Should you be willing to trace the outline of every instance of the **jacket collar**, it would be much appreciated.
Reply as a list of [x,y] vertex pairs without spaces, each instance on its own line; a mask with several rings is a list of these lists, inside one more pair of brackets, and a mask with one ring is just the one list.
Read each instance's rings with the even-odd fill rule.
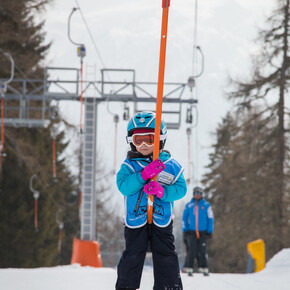
[[[127,158],[131,160],[141,160],[151,162],[153,158],[153,154],[152,154],[145,156],[138,152],[130,151],[128,151],[127,154]],[[162,150],[159,155],[159,158],[163,161],[164,161],[168,160],[171,156],[170,152],[166,150]]]
[[192,197],[191,202],[197,203],[201,203],[205,201],[204,197],[203,197],[199,200],[198,201],[193,198]]

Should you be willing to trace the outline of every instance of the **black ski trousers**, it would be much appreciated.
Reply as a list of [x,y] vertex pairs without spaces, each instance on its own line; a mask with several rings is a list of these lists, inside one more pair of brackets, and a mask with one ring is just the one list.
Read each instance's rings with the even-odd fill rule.
[[189,234],[187,235],[188,249],[187,255],[185,260],[184,267],[190,268],[194,268],[194,258],[198,258],[198,267],[205,268],[209,267],[208,266],[207,257],[206,258],[207,250],[206,245],[207,239],[206,232],[204,231],[200,231],[199,234],[200,234],[200,238],[198,239],[197,240],[195,231],[189,231]]
[[141,277],[146,254],[149,244],[152,252],[154,279],[154,290],[183,290],[180,274],[178,258],[175,251],[174,238],[172,231],[172,223],[164,229],[153,224],[151,225],[146,224],[146,225],[140,228],[132,229],[125,227],[124,233],[126,246],[118,265],[117,272],[118,276],[116,284],[116,289],[138,289],[140,286]]

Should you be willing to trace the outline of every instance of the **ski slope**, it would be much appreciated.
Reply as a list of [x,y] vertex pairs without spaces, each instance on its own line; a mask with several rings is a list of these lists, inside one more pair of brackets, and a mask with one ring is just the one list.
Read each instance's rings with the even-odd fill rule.
[[[115,285],[116,277],[116,270],[111,268],[100,268],[84,267],[74,264],[75,265],[62,266],[47,268],[23,269],[0,269],[0,289],[3,290],[95,290],[113,290]],[[233,290],[237,289],[246,290],[290,290],[290,249],[284,249],[273,257],[267,264],[265,269],[261,272],[249,274],[217,274],[211,273],[209,277],[205,277],[201,274],[196,274],[192,277],[188,277],[186,274],[182,274],[182,278],[184,290]],[[140,290],[148,290],[152,289],[153,283],[153,278],[152,269],[144,268]]]

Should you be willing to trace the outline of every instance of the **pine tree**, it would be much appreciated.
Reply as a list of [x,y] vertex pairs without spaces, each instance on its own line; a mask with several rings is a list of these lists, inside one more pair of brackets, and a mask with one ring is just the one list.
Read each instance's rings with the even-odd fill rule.
[[[16,65],[15,76],[17,78],[42,78],[43,74],[41,61],[44,60],[46,53],[50,47],[50,43],[44,44],[45,40],[45,34],[43,31],[44,21],[35,24],[34,13],[38,13],[43,11],[45,7],[52,0],[2,0],[0,4],[0,47],[3,51],[8,52],[12,55]],[[1,65],[0,70],[0,77],[7,77],[10,72],[10,67]],[[5,63],[5,59],[1,58],[2,62]]]
[[[60,263],[69,263],[71,257],[72,239],[78,230],[78,200],[72,194],[75,190],[76,185],[73,177],[68,170],[64,160],[60,157],[67,145],[64,141],[64,132],[60,132],[57,136],[57,161],[58,181],[54,182],[52,176],[52,140],[50,135],[51,123],[48,128],[39,129],[35,128],[5,128],[5,152],[8,156],[2,159],[2,166],[0,185],[0,230],[1,234],[0,249],[1,262],[0,267],[31,267],[56,265]],[[22,78],[43,78],[43,72],[42,63],[50,44],[44,44],[45,34],[42,30],[44,22],[36,24],[34,18],[34,12],[42,12],[49,0],[6,0],[0,2],[0,49],[11,54],[15,63],[15,77]],[[34,187],[40,192],[38,214],[39,232],[34,231],[34,199],[29,187],[30,177],[36,174]],[[58,226],[56,222],[56,212],[62,208],[62,217],[65,225],[63,239],[63,249],[61,257],[57,252],[58,240]],[[7,61],[1,53],[0,77],[6,78],[10,73],[10,66],[6,65]],[[11,105],[19,105],[16,101],[11,101]]]
[[[258,104],[265,108],[262,115],[266,124],[270,118],[276,118],[276,122],[272,123],[270,138],[275,141],[276,156],[272,157],[278,161],[275,163],[274,174],[276,180],[276,184],[274,196],[276,207],[278,211],[278,216],[276,220],[276,226],[279,231],[277,244],[279,249],[289,246],[290,240],[288,229],[289,225],[290,214],[288,209],[290,204],[290,196],[288,192],[289,184],[289,161],[288,163],[289,149],[288,143],[289,137],[289,121],[285,118],[289,116],[286,112],[285,103],[285,98],[289,85],[289,69],[290,63],[288,38],[289,36],[289,17],[290,11],[289,4],[289,0],[277,0],[278,7],[271,17],[267,20],[268,28],[260,31],[260,38],[259,39],[262,43],[261,53],[255,57],[253,74],[249,82],[236,82],[237,86],[236,90],[230,94],[230,98],[238,101],[239,110],[246,110]],[[257,121],[253,118],[252,125]]]
[[[272,129],[275,118],[271,115],[267,126],[257,107],[245,113],[233,116],[228,114],[218,128],[216,133],[217,141],[214,147],[214,151],[210,156],[209,172],[205,176],[203,181],[207,186],[206,190],[214,210],[215,218],[215,231],[214,238],[210,245],[211,267],[213,271],[224,272],[245,272],[248,258],[246,248],[247,243],[260,238],[264,240],[267,246],[267,255],[269,260],[279,249],[279,230],[277,226],[279,213],[276,201],[273,196],[277,186],[277,180],[275,174],[277,148],[275,141],[270,135],[276,134]],[[250,122],[255,118],[255,126]]]

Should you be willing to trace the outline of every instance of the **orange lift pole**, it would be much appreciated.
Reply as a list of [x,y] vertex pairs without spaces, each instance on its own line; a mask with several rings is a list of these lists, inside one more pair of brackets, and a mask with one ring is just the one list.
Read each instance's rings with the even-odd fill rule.
[[[162,0],[162,7],[163,11],[162,16],[161,39],[160,46],[159,69],[158,80],[157,96],[156,105],[155,131],[154,146],[153,156],[153,160],[159,159],[159,145],[160,141],[161,119],[162,111],[163,93],[164,81],[165,65],[166,51],[167,37],[168,19],[170,0]],[[148,214],[148,223],[152,225],[153,219],[153,209],[154,195],[149,195],[148,200],[147,210]],[[155,177],[153,180],[157,179]]]

